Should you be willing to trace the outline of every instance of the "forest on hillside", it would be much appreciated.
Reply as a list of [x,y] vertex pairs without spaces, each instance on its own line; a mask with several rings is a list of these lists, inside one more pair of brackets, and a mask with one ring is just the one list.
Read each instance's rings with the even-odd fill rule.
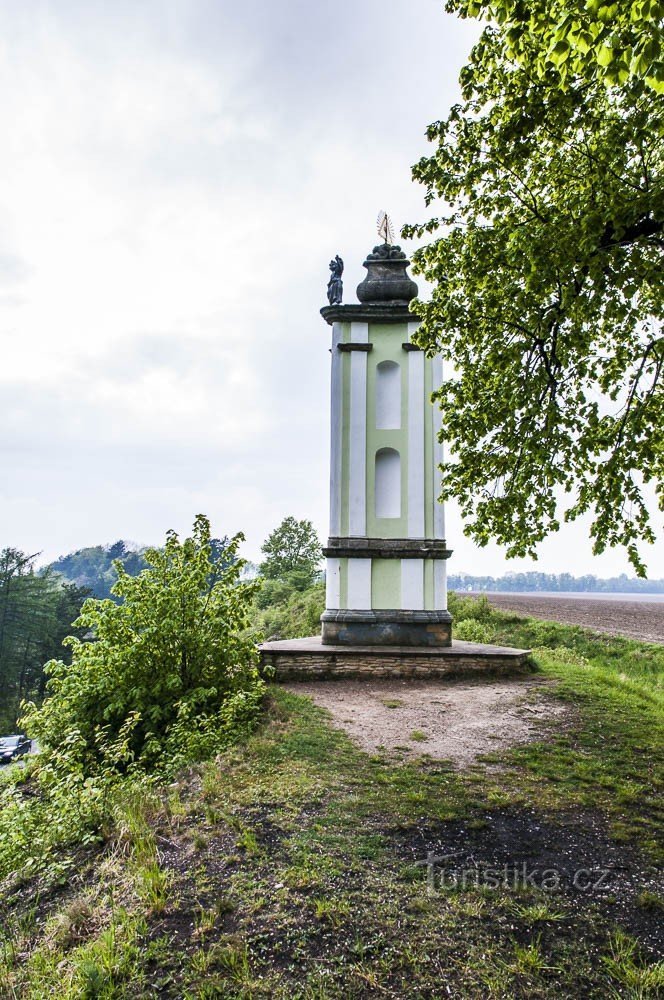
[[14,548],[7,548],[0,553],[0,733],[13,729],[20,702],[27,697],[43,698],[45,683],[43,664],[52,658],[68,656],[62,645],[63,638],[73,633],[72,622],[77,618],[83,602],[91,594],[89,589],[68,581],[50,569],[38,571],[35,566],[36,556],[26,554]]

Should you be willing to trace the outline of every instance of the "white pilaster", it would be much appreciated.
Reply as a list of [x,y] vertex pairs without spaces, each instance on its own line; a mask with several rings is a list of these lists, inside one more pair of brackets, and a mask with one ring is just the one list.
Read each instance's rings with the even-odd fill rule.
[[447,592],[446,569],[446,564],[445,560],[433,560],[434,586],[434,606],[435,610],[447,610]]
[[327,558],[326,563],[326,608],[336,610],[340,608],[341,603],[340,599],[341,581],[341,560],[338,558]]
[[[434,454],[433,483],[434,513],[434,538],[445,539],[444,505],[437,501],[440,491],[440,477],[439,466],[443,460],[443,447],[439,439],[439,434],[442,427],[442,413],[439,405],[436,401],[431,407],[433,426],[433,450]],[[443,379],[443,370],[442,359],[439,355],[432,359],[432,380],[434,393],[441,386]]]
[[368,558],[348,558],[348,585],[347,590],[348,596],[347,607],[352,610],[366,610],[371,608],[371,566],[372,560]]
[[[354,536],[366,536],[366,435],[367,405],[366,401],[367,383],[367,352],[354,350],[351,354],[350,414],[349,499],[349,535]],[[368,323],[354,322],[351,325],[351,343],[368,343]],[[363,607],[371,607],[369,603]]]
[[403,610],[424,610],[424,560],[418,559],[401,559],[401,606]]
[[330,467],[330,513],[329,532],[330,536],[339,536],[341,532],[342,446],[342,408],[343,404],[342,355],[338,348],[342,338],[342,324],[334,321],[332,336],[331,367],[331,426]]
[[[407,469],[408,481],[408,535],[412,538],[425,537],[425,513],[424,490],[425,483],[424,430],[425,401],[424,396],[424,354],[419,351],[410,351],[408,355],[408,465]],[[411,326],[418,326],[409,323],[409,334]]]

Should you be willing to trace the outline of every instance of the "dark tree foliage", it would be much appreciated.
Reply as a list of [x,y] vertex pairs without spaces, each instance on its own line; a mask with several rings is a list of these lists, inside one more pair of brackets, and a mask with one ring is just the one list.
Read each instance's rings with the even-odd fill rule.
[[9,547],[0,553],[0,731],[14,730],[21,700],[28,697],[40,699],[43,695],[45,680],[43,664],[54,656],[64,656],[68,663],[69,656],[62,648],[63,639],[72,632],[71,624],[78,616],[89,591],[72,584],[65,584],[52,572],[40,573],[35,571],[35,555],[29,555]]
[[210,562],[213,568],[211,574],[210,583],[213,583],[222,576],[224,572],[237,562],[237,554],[232,544],[232,539],[227,536],[220,538],[211,538],[209,542],[210,548]]
[[[87,588],[94,597],[100,599],[113,599],[112,589],[117,581],[118,575],[115,563],[120,563],[127,575],[136,576],[147,567],[144,546],[136,548],[124,540],[119,540],[110,545],[100,545],[81,549],[61,557],[49,565],[48,570],[59,574],[76,585]],[[228,567],[231,557],[230,538],[210,538],[211,560],[215,567],[214,572],[220,574]]]

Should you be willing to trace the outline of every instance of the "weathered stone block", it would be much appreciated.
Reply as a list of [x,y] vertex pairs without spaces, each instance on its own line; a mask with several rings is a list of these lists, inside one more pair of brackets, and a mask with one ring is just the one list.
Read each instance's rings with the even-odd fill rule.
[[530,651],[480,644],[454,641],[448,647],[368,646],[325,646],[317,636],[304,639],[265,643],[259,648],[261,669],[276,680],[290,680],[331,679],[347,677],[456,677],[484,675],[491,676],[523,673],[531,669]]

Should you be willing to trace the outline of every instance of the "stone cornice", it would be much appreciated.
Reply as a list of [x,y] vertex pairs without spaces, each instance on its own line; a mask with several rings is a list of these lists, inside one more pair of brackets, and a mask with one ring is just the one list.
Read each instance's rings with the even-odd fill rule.
[[323,555],[327,558],[381,558],[448,559],[453,552],[447,548],[445,540],[439,539],[418,539],[402,538],[388,539],[361,537],[332,537],[328,539],[327,547],[323,549]]
[[361,322],[395,324],[400,323],[419,322],[419,317],[408,309],[408,304],[402,301],[360,304],[343,304],[323,307],[319,312],[330,326],[335,322]]

